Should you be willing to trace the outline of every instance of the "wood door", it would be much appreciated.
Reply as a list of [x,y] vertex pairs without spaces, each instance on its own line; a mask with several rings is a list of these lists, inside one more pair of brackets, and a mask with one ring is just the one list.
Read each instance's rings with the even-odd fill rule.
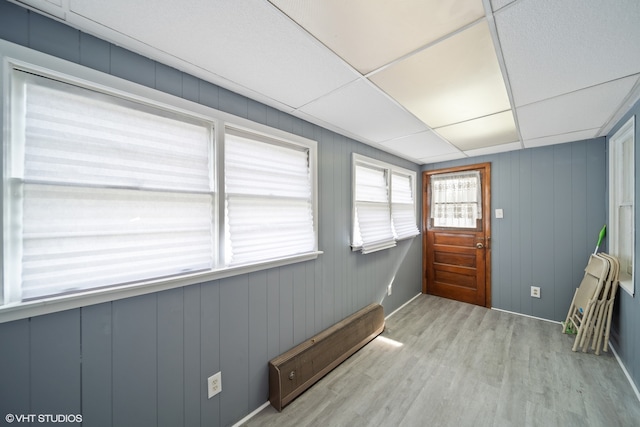
[[[430,294],[487,307],[491,307],[491,239],[490,226],[491,222],[490,197],[490,163],[479,164],[424,172],[423,177],[424,190],[423,195],[423,238],[423,293]],[[475,221],[475,227],[469,226],[462,228],[438,226],[431,216],[432,189],[432,179],[440,174],[448,174],[462,171],[479,171],[481,188],[481,206],[482,218]]]

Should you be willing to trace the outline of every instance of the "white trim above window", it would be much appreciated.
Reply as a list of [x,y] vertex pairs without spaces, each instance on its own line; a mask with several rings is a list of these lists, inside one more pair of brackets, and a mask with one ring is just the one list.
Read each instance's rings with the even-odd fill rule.
[[[7,321],[193,284],[316,258],[319,254],[317,243],[317,142],[243,119],[54,57],[0,40],[0,85],[3,151],[2,213],[3,217],[2,275],[0,285],[0,323]],[[240,248],[259,249],[246,254]],[[267,210],[275,213],[265,220]],[[270,246],[276,240],[277,250]],[[248,204],[250,209],[237,209]]]
[[634,151],[635,139],[635,117],[632,116],[609,140],[609,252],[620,260],[620,287],[629,294],[633,296],[635,292],[634,285],[635,234],[634,226],[635,222],[635,155]]
[[416,173],[399,167],[354,153],[352,160],[353,181],[352,218],[353,227],[352,236],[352,249],[361,251],[365,254],[397,246],[395,241],[414,237],[420,233],[416,225],[417,212],[416,199]]

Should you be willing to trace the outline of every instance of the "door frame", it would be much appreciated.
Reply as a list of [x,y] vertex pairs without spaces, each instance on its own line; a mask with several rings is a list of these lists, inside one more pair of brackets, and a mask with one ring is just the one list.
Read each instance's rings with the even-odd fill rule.
[[424,171],[422,175],[423,188],[422,197],[422,230],[423,244],[422,293],[426,295],[427,291],[426,257],[427,251],[427,234],[429,229],[430,195],[429,187],[430,181],[430,176],[438,174],[474,170],[481,170],[484,181],[482,184],[482,195],[483,199],[482,216],[483,229],[485,233],[485,307],[491,308],[492,297],[491,288],[491,251],[492,247],[491,232],[491,162],[482,163]]

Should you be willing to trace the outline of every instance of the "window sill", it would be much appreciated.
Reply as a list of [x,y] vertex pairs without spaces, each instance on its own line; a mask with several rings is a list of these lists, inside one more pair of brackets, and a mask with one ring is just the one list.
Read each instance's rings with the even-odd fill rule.
[[316,251],[290,257],[246,265],[227,267],[211,271],[132,284],[112,287],[104,289],[92,290],[75,294],[58,296],[30,301],[8,304],[0,307],[0,323],[7,322],[61,311],[128,298],[221,279],[267,269],[279,267],[301,262],[313,260],[324,252]]
[[634,288],[633,283],[632,281],[624,282],[621,281],[618,286],[633,298],[634,296]]

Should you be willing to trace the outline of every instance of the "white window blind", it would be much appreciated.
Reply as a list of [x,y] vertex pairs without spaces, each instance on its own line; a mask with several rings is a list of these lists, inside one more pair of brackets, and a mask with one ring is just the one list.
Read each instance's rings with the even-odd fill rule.
[[391,219],[391,209],[387,181],[387,170],[363,164],[356,164],[355,169],[355,217],[354,246],[361,246],[364,254],[396,246]]
[[432,175],[430,184],[431,190],[431,216],[434,227],[477,228],[476,220],[482,218],[482,206],[480,176],[480,171],[461,172]]
[[211,154],[212,128],[208,123],[64,83],[17,71],[13,80],[12,106],[14,117],[9,173],[11,185],[10,209],[15,227],[11,228],[11,264],[9,285],[16,299],[22,300],[208,269],[214,267],[212,164]]
[[412,237],[418,235],[419,231],[416,225],[415,204],[413,196],[413,188],[410,176],[394,172],[392,174],[392,214],[393,228],[396,239],[400,239]]
[[235,265],[295,255],[314,251],[316,247],[313,214],[313,196],[309,154],[309,149],[233,129],[227,129],[225,140],[225,162],[226,233],[227,241],[225,256],[227,265]]

